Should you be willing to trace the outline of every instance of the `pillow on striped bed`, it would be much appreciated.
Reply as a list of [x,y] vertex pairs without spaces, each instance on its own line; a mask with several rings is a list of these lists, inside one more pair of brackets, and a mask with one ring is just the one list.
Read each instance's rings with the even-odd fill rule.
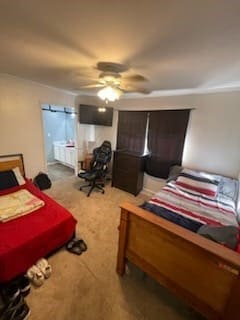
[[238,220],[240,223],[240,174],[239,172],[238,179],[238,194],[236,206],[236,210],[238,215]]
[[179,175],[176,181],[176,185],[181,189],[190,193],[198,195],[203,194],[201,195],[207,196],[212,198],[216,197],[217,194],[219,181],[213,178],[211,178],[211,175],[187,169],[184,169]]

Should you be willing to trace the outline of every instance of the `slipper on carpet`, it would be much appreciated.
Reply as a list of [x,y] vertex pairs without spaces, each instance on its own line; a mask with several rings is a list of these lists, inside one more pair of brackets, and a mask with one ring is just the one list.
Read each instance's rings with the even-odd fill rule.
[[52,272],[52,268],[49,264],[47,260],[43,258],[42,258],[36,262],[36,265],[40,270],[43,274],[46,279],[49,278]]
[[82,251],[83,252],[87,250],[87,246],[85,242],[83,241],[85,240],[80,239],[78,240],[76,241],[78,242],[76,242],[81,249]]
[[41,286],[44,282],[44,276],[40,269],[35,265],[34,265],[29,269],[28,270],[26,274],[29,280],[37,287]]
[[87,246],[85,242],[81,239],[80,240],[75,238],[76,239],[72,239],[66,246],[66,248],[69,252],[79,255],[81,255],[81,253],[87,250]]
[[77,239],[73,239],[66,245],[66,249],[70,252],[78,255],[81,255],[82,251],[80,247],[79,246],[78,244],[77,246]]

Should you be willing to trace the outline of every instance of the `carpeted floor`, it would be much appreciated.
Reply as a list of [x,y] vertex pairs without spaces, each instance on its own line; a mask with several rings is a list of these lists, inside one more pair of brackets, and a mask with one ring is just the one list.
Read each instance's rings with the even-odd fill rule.
[[78,191],[81,180],[76,177],[69,177],[62,180],[53,182],[53,186],[47,193],[71,211],[78,221],[77,235],[85,240],[88,246],[88,250],[80,256],[74,255],[63,249],[48,259],[53,268],[53,274],[39,289],[32,288],[31,293],[27,298],[27,302],[31,310],[30,320],[150,320],[167,320],[202,319],[153,280],[147,276],[133,265],[129,265],[128,273],[122,278],[115,273],[117,249],[119,216],[119,204],[126,199],[136,203],[141,203],[145,197],[141,195],[136,197],[107,185],[105,195],[95,191],[88,199],[84,192]]
[[71,168],[67,166],[63,165],[60,163],[56,163],[48,165],[47,170],[48,168],[48,175],[49,177],[52,182],[55,181],[66,178],[72,176],[70,177],[74,176],[74,169]]

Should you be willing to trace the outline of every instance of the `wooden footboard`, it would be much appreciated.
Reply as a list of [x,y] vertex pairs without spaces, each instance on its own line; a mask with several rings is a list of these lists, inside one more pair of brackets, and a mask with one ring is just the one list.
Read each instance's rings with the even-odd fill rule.
[[125,264],[127,259],[132,262],[145,272],[155,279],[161,284],[183,299],[194,308],[209,319],[216,319],[235,320],[239,319],[240,280],[239,276],[240,266],[240,255],[237,253],[199,235],[185,229],[127,202],[121,205],[121,216],[119,234],[119,242],[117,264],[117,270],[118,274],[123,275],[125,271]]

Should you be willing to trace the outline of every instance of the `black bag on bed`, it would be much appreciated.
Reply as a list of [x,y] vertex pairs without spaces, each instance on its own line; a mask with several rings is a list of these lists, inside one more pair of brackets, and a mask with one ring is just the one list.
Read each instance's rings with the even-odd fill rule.
[[46,173],[44,173],[40,172],[34,179],[33,181],[34,185],[35,185],[41,190],[49,189],[50,188],[52,184],[51,181]]

